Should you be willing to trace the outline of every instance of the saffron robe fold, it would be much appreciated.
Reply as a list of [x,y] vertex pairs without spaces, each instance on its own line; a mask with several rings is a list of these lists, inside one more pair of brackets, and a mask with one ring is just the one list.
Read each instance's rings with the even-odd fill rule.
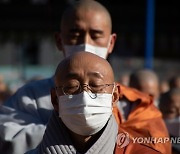
[[114,114],[119,125],[119,127],[130,135],[130,138],[140,137],[149,138],[147,137],[157,139],[157,143],[146,143],[144,144],[164,154],[171,154],[171,146],[170,141],[162,142],[158,143],[158,139],[162,139],[169,138],[168,131],[162,118],[162,115],[160,111],[155,107],[153,103],[153,99],[148,95],[144,94],[137,90],[132,88],[129,88],[120,84],[118,84],[120,101],[121,100],[125,100],[131,103],[131,104],[135,104],[129,114],[126,121],[124,121],[119,111],[115,106],[114,109]]

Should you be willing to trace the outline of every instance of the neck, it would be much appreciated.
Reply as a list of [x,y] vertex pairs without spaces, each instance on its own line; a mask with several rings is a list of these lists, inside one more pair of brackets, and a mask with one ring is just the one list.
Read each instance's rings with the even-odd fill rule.
[[72,140],[73,144],[77,150],[78,152],[83,153],[84,153],[95,143],[102,133],[104,129],[104,127],[102,130],[95,134],[94,135],[86,136],[79,135],[69,130],[69,133]]

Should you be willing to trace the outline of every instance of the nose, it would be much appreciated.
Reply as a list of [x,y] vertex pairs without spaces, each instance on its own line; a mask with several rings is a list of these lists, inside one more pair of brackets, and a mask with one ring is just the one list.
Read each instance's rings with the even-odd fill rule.
[[90,88],[88,84],[82,84],[81,87],[82,92],[83,90],[87,92],[90,91]]
[[86,33],[84,37],[84,42],[82,43],[86,44],[90,44],[93,45],[93,41],[89,33]]
[[83,90],[89,93],[87,94],[93,99],[94,99],[98,96],[97,95],[96,93],[92,93],[91,89],[88,84],[82,84],[81,86],[82,90],[81,93]]

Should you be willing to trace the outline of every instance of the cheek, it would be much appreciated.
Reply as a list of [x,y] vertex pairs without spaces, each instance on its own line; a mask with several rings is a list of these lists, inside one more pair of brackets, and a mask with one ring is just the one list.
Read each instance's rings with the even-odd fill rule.
[[96,45],[102,47],[109,47],[110,43],[110,39],[109,38],[108,40],[109,36],[106,36],[93,40]]

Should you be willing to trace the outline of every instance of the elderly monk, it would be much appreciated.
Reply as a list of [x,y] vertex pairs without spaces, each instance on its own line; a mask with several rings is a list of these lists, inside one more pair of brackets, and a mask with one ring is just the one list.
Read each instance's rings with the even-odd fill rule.
[[[108,62],[102,58],[91,53],[79,52],[76,54],[72,55],[61,62],[58,67],[55,74],[55,88],[51,92],[51,98],[54,109],[53,115],[48,123],[43,139],[39,146],[34,150],[27,152],[30,153],[46,153],[50,154],[75,153],[102,154],[113,154],[111,153],[119,154],[147,153],[154,154],[160,152],[150,145],[133,143],[131,137],[125,146],[121,146],[121,142],[118,136],[119,134],[126,133],[126,126],[121,128],[122,120],[120,114],[116,108],[116,104],[119,99],[119,89],[114,80],[113,70]],[[134,121],[132,121],[132,127],[137,125],[133,123],[138,123],[138,116],[134,115]],[[127,132],[133,132],[133,128],[127,127]],[[163,130],[162,127],[159,132]],[[95,61],[97,63],[91,63]]]

